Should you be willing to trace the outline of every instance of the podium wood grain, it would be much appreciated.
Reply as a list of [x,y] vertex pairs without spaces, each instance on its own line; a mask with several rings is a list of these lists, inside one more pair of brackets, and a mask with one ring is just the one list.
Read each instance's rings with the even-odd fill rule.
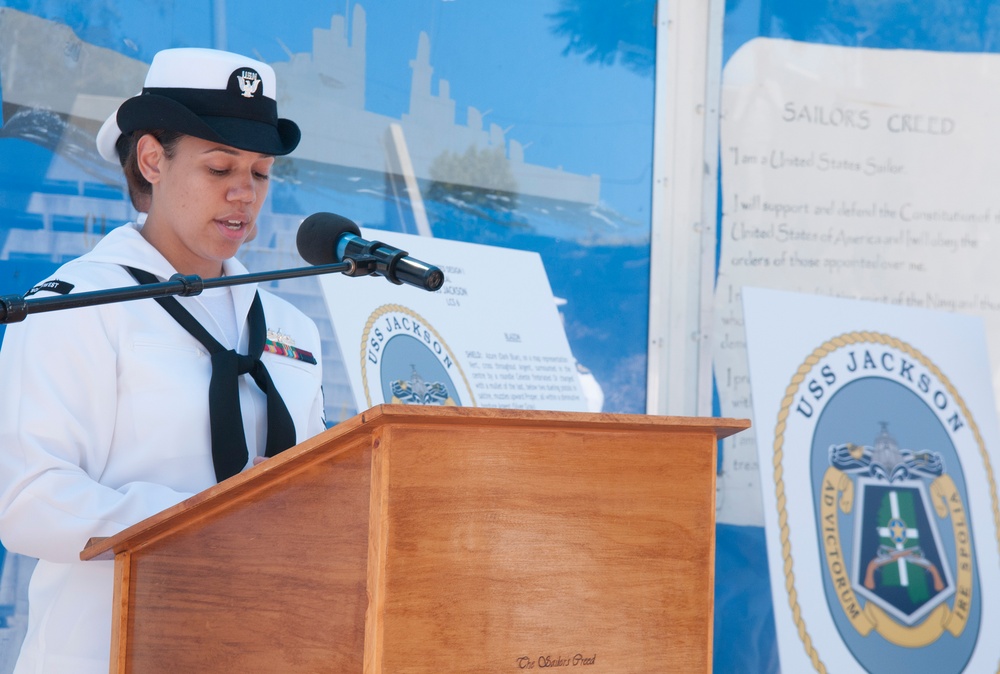
[[112,672],[364,672],[368,673],[509,672],[565,667],[580,672],[711,672],[716,440],[750,425],[740,420],[381,406],[371,410],[114,537],[96,542],[84,551],[84,558],[116,558],[116,598]]

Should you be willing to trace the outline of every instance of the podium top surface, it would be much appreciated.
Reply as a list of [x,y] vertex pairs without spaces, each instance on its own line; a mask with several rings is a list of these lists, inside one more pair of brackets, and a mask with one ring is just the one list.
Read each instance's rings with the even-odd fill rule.
[[678,430],[711,430],[721,439],[751,427],[748,419],[597,413],[565,412],[474,407],[446,407],[411,405],[378,405],[337,426],[354,422],[371,423],[382,420],[401,421],[412,423],[428,422],[453,424],[457,426],[467,423],[479,424],[493,421],[506,424],[543,424],[550,427],[581,427],[610,424],[624,428],[637,428],[657,426],[668,426]]
[[652,430],[681,433],[710,433],[719,440],[751,427],[748,419],[563,412],[466,407],[447,407],[400,405],[380,405],[369,409],[253,467],[140,522],[111,537],[92,539],[80,554],[82,560],[112,559],[116,553],[129,548],[141,540],[153,541],[172,529],[180,518],[191,515],[192,511],[209,510],[260,486],[285,478],[313,461],[323,460],[353,436],[364,435],[381,426],[446,426],[460,432],[463,427],[532,427],[571,432],[611,428],[623,431]]

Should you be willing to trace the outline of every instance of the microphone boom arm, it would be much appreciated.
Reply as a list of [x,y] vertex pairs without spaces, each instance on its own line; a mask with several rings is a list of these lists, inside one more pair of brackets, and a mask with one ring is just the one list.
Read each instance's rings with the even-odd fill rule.
[[352,276],[356,276],[361,265],[346,257],[343,262],[275,271],[251,273],[203,280],[199,276],[175,274],[168,281],[152,284],[131,286],[73,294],[30,299],[17,295],[0,295],[0,325],[23,321],[29,314],[148,298],[164,297],[174,295],[189,296],[198,295],[205,289],[339,272]]

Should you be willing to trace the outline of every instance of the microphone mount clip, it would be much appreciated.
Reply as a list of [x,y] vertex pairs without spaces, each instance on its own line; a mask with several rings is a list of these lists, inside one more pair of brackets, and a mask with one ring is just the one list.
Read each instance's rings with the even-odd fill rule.
[[349,272],[344,272],[344,274],[352,277],[368,275],[377,276],[382,276],[392,283],[401,286],[403,282],[396,277],[396,268],[399,261],[408,256],[409,252],[388,248],[394,252],[389,258],[384,255],[377,256],[375,252],[381,248],[386,249],[386,244],[376,240],[366,241],[359,252],[346,254],[343,258],[344,262],[353,261],[356,267]]

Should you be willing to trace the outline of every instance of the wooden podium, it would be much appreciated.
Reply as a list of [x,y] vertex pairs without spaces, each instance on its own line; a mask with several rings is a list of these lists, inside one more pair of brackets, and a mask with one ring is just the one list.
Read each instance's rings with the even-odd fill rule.
[[382,674],[461,672],[512,672],[562,667],[587,673],[711,672],[713,609],[716,440],[749,427],[747,420],[518,411],[475,408],[380,406],[369,410],[257,466],[109,538],[93,540],[80,556],[84,559],[114,559],[115,577],[111,673],[201,672],[278,673],[317,672]]

